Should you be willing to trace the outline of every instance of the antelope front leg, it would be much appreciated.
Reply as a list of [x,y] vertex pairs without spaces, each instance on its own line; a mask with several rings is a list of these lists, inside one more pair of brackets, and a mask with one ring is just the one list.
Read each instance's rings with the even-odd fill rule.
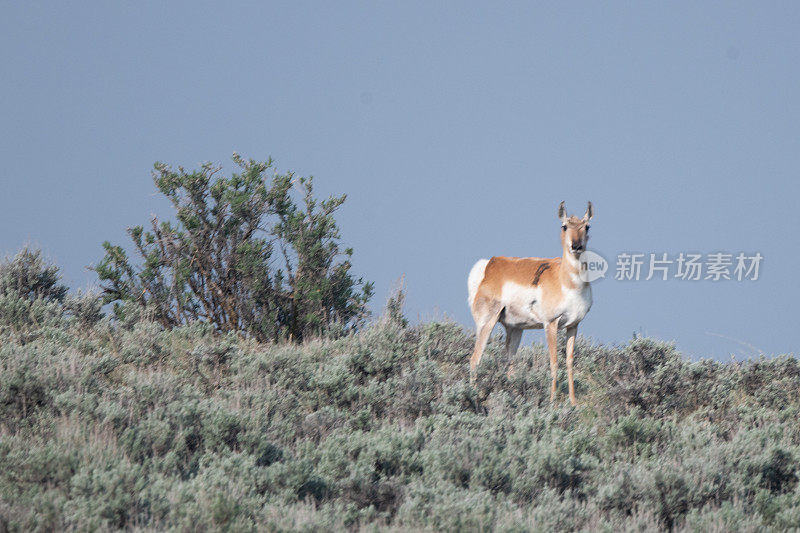
[[558,319],[554,319],[545,326],[546,338],[550,356],[550,364],[552,380],[551,391],[551,402],[555,401],[556,389],[557,363],[557,341]]
[[577,325],[567,328],[566,355],[566,360],[568,377],[569,395],[570,402],[573,406],[577,405],[574,388],[573,375],[573,362],[575,338],[577,333]]

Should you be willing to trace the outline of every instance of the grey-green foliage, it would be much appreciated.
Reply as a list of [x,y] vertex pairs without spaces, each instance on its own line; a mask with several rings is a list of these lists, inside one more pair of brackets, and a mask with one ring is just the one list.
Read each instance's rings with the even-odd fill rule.
[[60,282],[61,275],[58,267],[45,261],[40,250],[25,247],[13,257],[0,261],[0,331],[12,333],[24,341],[28,336],[41,334],[44,328],[57,325],[63,320],[72,319],[87,327],[91,326],[102,318],[101,308],[102,304],[98,296],[90,292],[68,293],[68,287]]
[[67,294],[68,288],[60,283],[60,274],[57,266],[46,263],[42,256],[41,251],[25,247],[12,258],[7,258],[0,263],[0,294],[4,295],[13,294],[25,299],[33,301],[38,299],[61,302]]
[[350,529],[547,531],[554,530],[790,530],[800,527],[800,489],[797,466],[800,455],[800,364],[791,356],[737,363],[689,362],[670,345],[644,338],[611,348],[579,340],[576,361],[577,409],[567,404],[564,375],[560,376],[559,402],[550,405],[548,359],[541,344],[519,350],[514,376],[507,377],[500,338],[491,341],[474,386],[469,385],[467,359],[474,338],[449,322],[405,326],[396,309],[357,334],[299,345],[261,344],[233,335],[219,335],[211,325],[195,322],[169,330],[141,315],[116,324],[103,319],[89,326],[74,320],[59,320],[23,340],[4,328],[0,338],[0,524],[11,531],[145,529],[261,531],[284,530],[324,531]]
[[[206,164],[196,171],[176,170],[158,162],[153,173],[154,184],[175,209],[175,222],[152,219],[149,230],[137,225],[128,230],[141,266],[120,246],[104,243],[105,257],[94,267],[103,285],[105,303],[113,303],[118,319],[145,307],[154,320],[169,328],[200,319],[214,325],[220,333],[242,332],[261,341],[278,340],[300,341],[311,336],[344,334],[362,324],[373,287],[350,273],[352,249],[341,249],[339,229],[333,215],[346,199],[344,195],[321,200],[314,198],[312,178],[277,173],[269,162],[247,161],[235,154],[233,159],[241,171],[227,177],[220,175],[221,168]],[[300,190],[300,198],[295,198],[294,189]]]

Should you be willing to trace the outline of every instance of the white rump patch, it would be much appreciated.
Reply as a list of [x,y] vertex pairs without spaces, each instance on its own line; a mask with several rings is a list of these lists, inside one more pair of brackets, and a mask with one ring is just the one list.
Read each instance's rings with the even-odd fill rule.
[[475,263],[470,271],[468,278],[468,304],[472,306],[478,289],[480,284],[483,280],[486,267],[489,261],[488,259],[480,259]]

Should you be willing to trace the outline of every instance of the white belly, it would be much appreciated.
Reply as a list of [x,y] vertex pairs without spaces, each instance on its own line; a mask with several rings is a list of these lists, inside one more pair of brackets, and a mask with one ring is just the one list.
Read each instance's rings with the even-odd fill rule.
[[546,306],[542,300],[542,291],[540,287],[519,285],[514,283],[508,283],[503,286],[501,299],[504,309],[500,322],[506,326],[525,329],[536,329],[541,328],[550,321],[558,319],[560,327],[567,327],[579,323],[585,316],[591,307],[592,303],[591,287],[587,284],[575,289],[562,288],[562,298],[554,305],[550,301]]
[[547,318],[545,314],[541,299],[541,288],[533,286],[525,286],[507,282],[503,287],[501,299],[504,309],[501,321],[504,325],[517,328],[528,329],[542,328]]

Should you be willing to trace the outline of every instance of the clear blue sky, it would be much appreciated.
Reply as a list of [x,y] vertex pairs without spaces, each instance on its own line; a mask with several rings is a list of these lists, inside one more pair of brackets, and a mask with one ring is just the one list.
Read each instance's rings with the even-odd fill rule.
[[[570,210],[582,214],[587,199],[596,205],[590,246],[612,260],[618,252],[762,252],[761,279],[755,282],[601,281],[594,285],[595,305],[579,331],[603,342],[626,342],[634,330],[674,341],[690,356],[726,358],[757,353],[795,353],[800,342],[797,315],[799,253],[796,221],[800,171],[800,7],[794,3],[555,3],[544,5],[449,2],[345,3],[5,2],[0,19],[1,76],[0,81],[1,154],[0,251],[9,255],[27,242],[41,247],[62,269],[69,285],[83,289],[97,281],[84,267],[101,259],[101,241],[127,243],[124,228],[170,212],[154,191],[149,172],[155,160],[192,167],[210,159],[231,168],[231,152],[258,159],[274,156],[279,169],[314,175],[320,194],[346,192],[350,197],[339,215],[345,243],[355,248],[355,271],[376,282],[375,309],[379,310],[396,278],[406,275],[409,317],[421,320],[446,316],[471,326],[464,281],[475,259],[496,255],[559,255],[557,204],[565,199]],[[528,333],[523,342],[540,340],[541,332]]]

